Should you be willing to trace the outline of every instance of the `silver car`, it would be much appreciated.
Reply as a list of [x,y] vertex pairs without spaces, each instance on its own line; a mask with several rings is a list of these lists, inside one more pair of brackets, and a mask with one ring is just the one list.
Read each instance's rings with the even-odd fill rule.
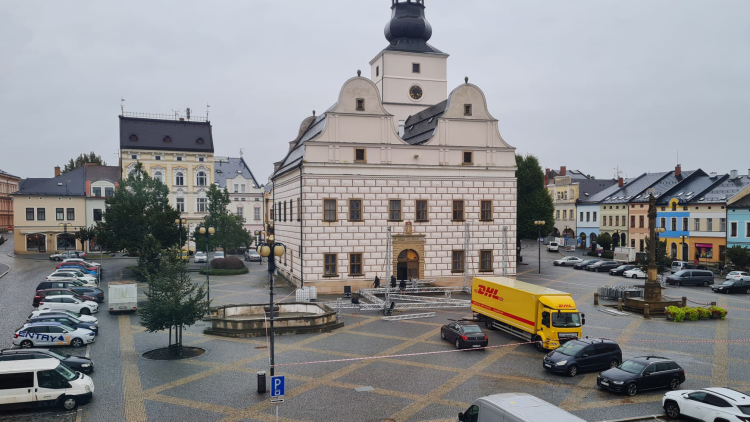
[[207,254],[204,252],[196,252],[194,258],[194,262],[197,263],[203,263],[207,262]]

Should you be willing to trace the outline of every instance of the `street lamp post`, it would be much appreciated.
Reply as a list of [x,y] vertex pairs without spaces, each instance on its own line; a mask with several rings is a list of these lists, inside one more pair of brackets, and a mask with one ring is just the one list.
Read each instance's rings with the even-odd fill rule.
[[686,235],[680,235],[679,238],[680,238],[681,252],[683,256],[682,255],[682,260],[687,262],[688,260],[684,253],[685,249],[684,245],[687,243],[686,240],[689,237]]
[[68,243],[67,236],[67,228],[72,226],[72,223],[60,223],[59,226],[63,228],[64,232],[65,246],[65,252],[67,252],[67,247]]
[[210,289],[209,266],[209,261],[208,257],[209,247],[209,236],[215,234],[215,229],[211,226],[207,227],[202,225],[197,231],[205,236],[206,258],[206,272],[207,294],[207,314],[210,318]]
[[270,282],[270,298],[269,302],[270,322],[270,375],[274,377],[274,371],[275,367],[274,360],[274,303],[273,286],[274,288],[273,274],[275,270],[275,257],[282,257],[285,253],[285,245],[275,242],[273,232],[273,225],[269,223],[269,231],[265,240],[257,246],[257,252],[263,257],[267,257],[269,278]]
[[620,235],[620,230],[618,229],[617,228],[614,232],[615,235],[617,235],[617,240],[618,238],[617,245],[615,245],[614,240],[613,240],[612,244],[613,250],[614,252],[615,247],[621,245],[620,242],[620,238],[619,233]]
[[[255,235],[255,239],[256,249],[260,244],[261,238],[262,240],[261,235],[262,235],[264,239],[265,235],[265,231],[257,230],[256,229],[254,233]],[[259,265],[262,265],[262,256],[261,259],[259,261]]]
[[538,272],[540,275],[541,271],[541,228],[546,224],[545,221],[539,220],[535,221],[534,222],[534,226],[535,224],[538,228],[538,267],[539,265]]

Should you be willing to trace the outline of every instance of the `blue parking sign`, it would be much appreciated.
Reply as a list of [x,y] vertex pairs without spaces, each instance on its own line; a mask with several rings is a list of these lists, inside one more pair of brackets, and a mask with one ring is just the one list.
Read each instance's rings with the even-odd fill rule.
[[272,376],[271,379],[271,397],[285,396],[285,376]]

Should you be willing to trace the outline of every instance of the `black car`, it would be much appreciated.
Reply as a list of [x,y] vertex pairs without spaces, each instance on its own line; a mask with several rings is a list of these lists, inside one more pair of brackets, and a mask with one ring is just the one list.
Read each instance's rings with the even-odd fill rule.
[[570,340],[546,355],[543,360],[543,367],[548,371],[555,373],[567,374],[572,377],[576,376],[580,371],[587,371],[598,370],[617,367],[622,360],[622,353],[618,344],[611,340],[588,338],[580,338],[578,339]]
[[85,357],[73,356],[57,351],[52,351],[48,349],[34,348],[26,349],[6,349],[0,351],[0,361],[22,360],[47,358],[51,357],[59,360],[71,369],[86,374],[91,374],[94,370],[94,364],[92,360]]
[[600,261],[589,265],[584,268],[588,271],[601,272],[608,271],[621,265],[615,261]]
[[617,267],[608,271],[610,275],[618,276],[622,276],[626,270],[627,271],[636,268],[636,266],[634,265],[621,265]]
[[672,275],[668,276],[666,279],[667,284],[680,286],[684,285],[707,286],[714,284],[714,275],[712,271],[708,270],[681,270]]
[[597,385],[601,388],[617,393],[621,392],[633,397],[638,391],[663,388],[668,388],[676,391],[685,380],[685,370],[671,359],[653,356],[636,357],[624,362],[620,366],[601,372],[597,378]]
[[441,338],[454,343],[456,349],[466,348],[464,347],[477,348],[486,347],[488,344],[488,336],[482,332],[479,326],[467,321],[457,321],[442,326],[440,332]]
[[69,281],[46,281],[42,282],[36,287],[36,291],[57,288],[65,288],[65,289],[73,287],[81,287],[84,285],[80,281],[74,280]]
[[720,285],[716,286],[712,286],[712,290],[717,293],[723,293],[727,294],[732,293],[741,293],[750,294],[750,281],[731,280],[727,280]]
[[95,335],[98,335],[98,325],[88,322],[84,322],[64,313],[45,313],[29,319],[27,323],[52,322],[59,322],[70,327],[90,330],[94,332]]
[[585,268],[589,265],[591,265],[600,261],[602,260],[598,259],[591,259],[589,260],[585,260],[573,266],[574,269],[581,269]]
[[98,288],[82,286],[83,287],[70,287],[69,290],[71,290],[77,294],[89,297],[94,298],[97,303],[103,303],[105,298],[104,296],[104,292]]

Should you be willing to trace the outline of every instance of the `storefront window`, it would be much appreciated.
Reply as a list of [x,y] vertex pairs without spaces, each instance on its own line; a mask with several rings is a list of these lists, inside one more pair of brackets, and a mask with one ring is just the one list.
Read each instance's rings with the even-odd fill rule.
[[695,246],[697,251],[696,253],[699,258],[702,259],[713,259],[713,245],[711,244],[707,244],[697,243]]

